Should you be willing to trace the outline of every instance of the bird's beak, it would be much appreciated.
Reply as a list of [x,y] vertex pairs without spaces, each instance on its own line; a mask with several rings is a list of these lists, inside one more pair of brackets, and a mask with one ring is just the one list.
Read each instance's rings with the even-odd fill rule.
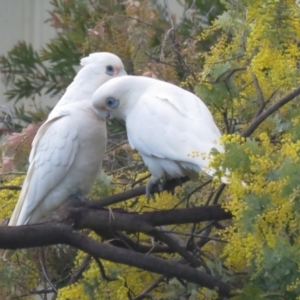
[[127,72],[123,69],[119,71],[118,76],[126,76],[127,74]]
[[109,118],[110,117],[110,113],[106,110],[98,109],[94,108],[96,112],[100,118],[100,119],[105,120]]
[[114,75],[115,77],[119,76],[123,76],[127,75],[126,71],[123,69],[121,70],[117,67],[115,67],[115,71]]

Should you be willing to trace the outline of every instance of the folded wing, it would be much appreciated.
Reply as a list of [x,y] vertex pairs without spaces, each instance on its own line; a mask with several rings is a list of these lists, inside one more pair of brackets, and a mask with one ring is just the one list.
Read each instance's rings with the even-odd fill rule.
[[[42,126],[35,137],[30,157],[30,165],[19,199],[9,223],[9,225],[22,225],[30,222],[33,214],[52,189],[54,189],[64,178],[67,174],[74,160],[75,155],[78,150],[78,143],[77,139],[78,131],[75,125],[72,129],[73,121],[67,112],[59,112],[46,122]],[[34,219],[40,219],[35,214]]]
[[[213,148],[223,151],[223,147],[219,143],[220,133],[213,120],[213,118],[205,105],[198,98],[194,99],[174,99],[175,94],[162,95],[153,93],[143,94],[131,112],[126,121],[128,137],[131,146],[136,149],[142,154],[159,158],[163,158],[179,162],[185,162],[197,165],[201,169],[207,166],[208,160],[208,155]],[[179,104],[185,101],[183,109]]]

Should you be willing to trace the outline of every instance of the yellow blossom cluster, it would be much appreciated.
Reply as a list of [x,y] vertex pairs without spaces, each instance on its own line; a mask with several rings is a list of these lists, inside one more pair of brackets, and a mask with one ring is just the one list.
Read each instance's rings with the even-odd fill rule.
[[[300,36],[300,13],[299,6],[295,1],[249,0],[242,3],[233,0],[232,9],[218,19],[198,36],[197,42],[209,41],[218,35],[217,41],[211,45],[210,49],[199,53],[199,62],[202,66],[201,71],[187,79],[183,84],[191,84],[206,88],[211,91],[210,99],[215,99],[207,103],[210,107],[218,123],[226,111],[227,117],[241,123],[238,128],[242,129],[246,127],[256,113],[255,109],[262,105],[262,101],[274,102],[298,85],[300,81],[299,65],[300,51],[298,44]],[[268,120],[259,127],[260,132],[267,132],[271,130],[273,124]],[[282,109],[279,114],[288,116],[289,105]],[[219,88],[226,83],[226,89]],[[197,94],[202,98],[202,94],[197,92]],[[207,101],[207,94],[203,99]],[[245,7],[239,10],[240,5]],[[243,120],[238,119],[243,115]]]
[[[12,291],[16,294],[25,294],[37,287],[39,275],[35,267],[35,264],[32,260],[28,259],[28,253],[26,252],[18,251],[17,255],[14,255],[8,263],[0,259],[0,270],[5,273],[0,274],[1,279],[0,298],[3,299],[11,295]],[[2,176],[2,188],[0,191],[0,219],[2,224],[5,224],[11,215],[19,196],[20,191],[14,188],[22,185],[25,175],[14,176],[10,176]],[[22,284],[18,281],[22,278]],[[25,297],[24,299],[29,299],[29,297]],[[7,284],[3,284],[6,280]]]
[[21,176],[7,176],[3,177],[3,181],[2,185],[3,187],[0,191],[0,196],[1,200],[0,205],[1,210],[1,214],[0,218],[2,219],[10,217],[17,201],[20,191],[19,191],[15,189],[10,189],[11,186],[17,187],[22,185],[22,183],[25,177],[24,175],[19,175]]
[[245,141],[245,138],[237,134],[229,134],[225,135],[226,134],[222,135],[221,139],[221,143],[224,145],[232,143],[241,143]]
[[289,90],[294,87],[300,79],[295,77],[297,73],[297,66],[300,55],[298,44],[300,33],[299,19],[300,15],[299,6],[293,1],[277,1],[267,0],[269,1],[256,0],[251,2],[248,8],[246,21],[249,25],[250,33],[246,42],[246,52],[248,57],[251,58],[250,70],[256,75],[266,95],[271,93],[275,89],[279,87]]
[[[291,291],[299,287],[300,285],[300,277],[298,278],[291,284],[287,286],[287,291]],[[296,300],[300,299],[300,296],[296,298]]]
[[[293,141],[293,137],[289,134],[282,135],[280,145],[272,144],[267,134],[264,133],[259,135],[259,153],[256,153],[251,147],[247,147],[247,140],[242,145],[244,152],[248,154],[250,167],[250,172],[243,175],[233,170],[233,174],[230,174],[231,184],[228,186],[229,200],[223,203],[225,209],[231,211],[234,217],[232,225],[223,231],[222,236],[227,239],[229,243],[225,246],[223,254],[228,264],[241,270],[254,264],[258,273],[263,269],[266,249],[272,249],[274,256],[280,250],[279,237],[283,239],[288,239],[286,231],[288,227],[290,232],[295,232],[299,229],[300,221],[294,205],[299,197],[299,189],[295,188],[289,193],[282,194],[292,175],[281,173],[286,161],[290,161],[292,165],[298,165],[300,160],[300,141]],[[240,139],[231,136],[227,136],[222,140],[226,143],[232,143],[241,144]],[[283,175],[273,178],[271,174],[276,174],[276,171]],[[296,285],[298,285],[297,280],[294,285],[289,286],[288,289],[292,289]],[[242,180],[246,181],[246,187],[241,184]]]

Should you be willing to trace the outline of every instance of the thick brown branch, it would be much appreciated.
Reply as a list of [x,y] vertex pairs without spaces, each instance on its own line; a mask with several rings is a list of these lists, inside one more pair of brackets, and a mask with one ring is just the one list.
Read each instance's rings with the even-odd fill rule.
[[68,212],[69,216],[68,217],[75,221],[75,226],[79,229],[88,228],[97,231],[103,231],[116,230],[132,232],[143,232],[148,233],[156,226],[193,223],[208,221],[218,221],[232,218],[232,214],[223,210],[220,205],[214,205],[212,206],[203,206],[184,209],[166,210],[151,212],[146,212],[142,214],[112,211],[106,210],[97,210],[86,208],[70,208]]
[[35,247],[57,244],[66,244],[86,252],[92,256],[101,258],[110,261],[124,264],[163,275],[169,277],[177,277],[190,282],[193,282],[210,289],[217,289],[221,295],[229,297],[232,289],[229,285],[214,277],[205,273],[184,265],[173,263],[166,260],[149,255],[145,255],[129,250],[118,248],[108,245],[98,243],[87,236],[77,232],[70,226],[60,223],[51,222],[42,224],[13,227],[0,227],[0,248],[5,249],[11,249]]
[[143,213],[144,214],[129,213],[107,210],[96,210],[85,208],[69,208],[69,218],[73,220],[76,228],[79,229],[88,228],[93,230],[102,236],[107,236],[108,234],[117,235],[117,231],[138,232],[142,232],[152,236],[166,244],[193,265],[197,267],[203,263],[185,249],[185,247],[180,246],[172,237],[154,228],[154,226],[162,225],[179,224],[204,221],[208,219],[213,220],[227,219],[231,218],[231,214],[226,212],[219,206],[204,206],[200,207],[155,212]]

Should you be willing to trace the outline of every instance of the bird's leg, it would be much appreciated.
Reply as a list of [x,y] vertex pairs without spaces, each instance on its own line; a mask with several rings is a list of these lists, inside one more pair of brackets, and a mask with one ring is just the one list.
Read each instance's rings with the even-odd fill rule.
[[161,185],[159,181],[159,178],[153,177],[153,175],[147,183],[146,186],[146,197],[148,201],[149,201],[151,197],[154,201],[155,200],[154,193],[152,193],[152,190],[155,185],[157,186],[160,191],[161,191]]
[[[67,203],[66,204],[65,203],[66,207],[79,208],[85,206],[85,204],[89,201],[86,198],[79,194],[72,194],[68,199]],[[72,224],[70,224],[74,229],[76,226],[76,222],[77,221],[73,220]]]

